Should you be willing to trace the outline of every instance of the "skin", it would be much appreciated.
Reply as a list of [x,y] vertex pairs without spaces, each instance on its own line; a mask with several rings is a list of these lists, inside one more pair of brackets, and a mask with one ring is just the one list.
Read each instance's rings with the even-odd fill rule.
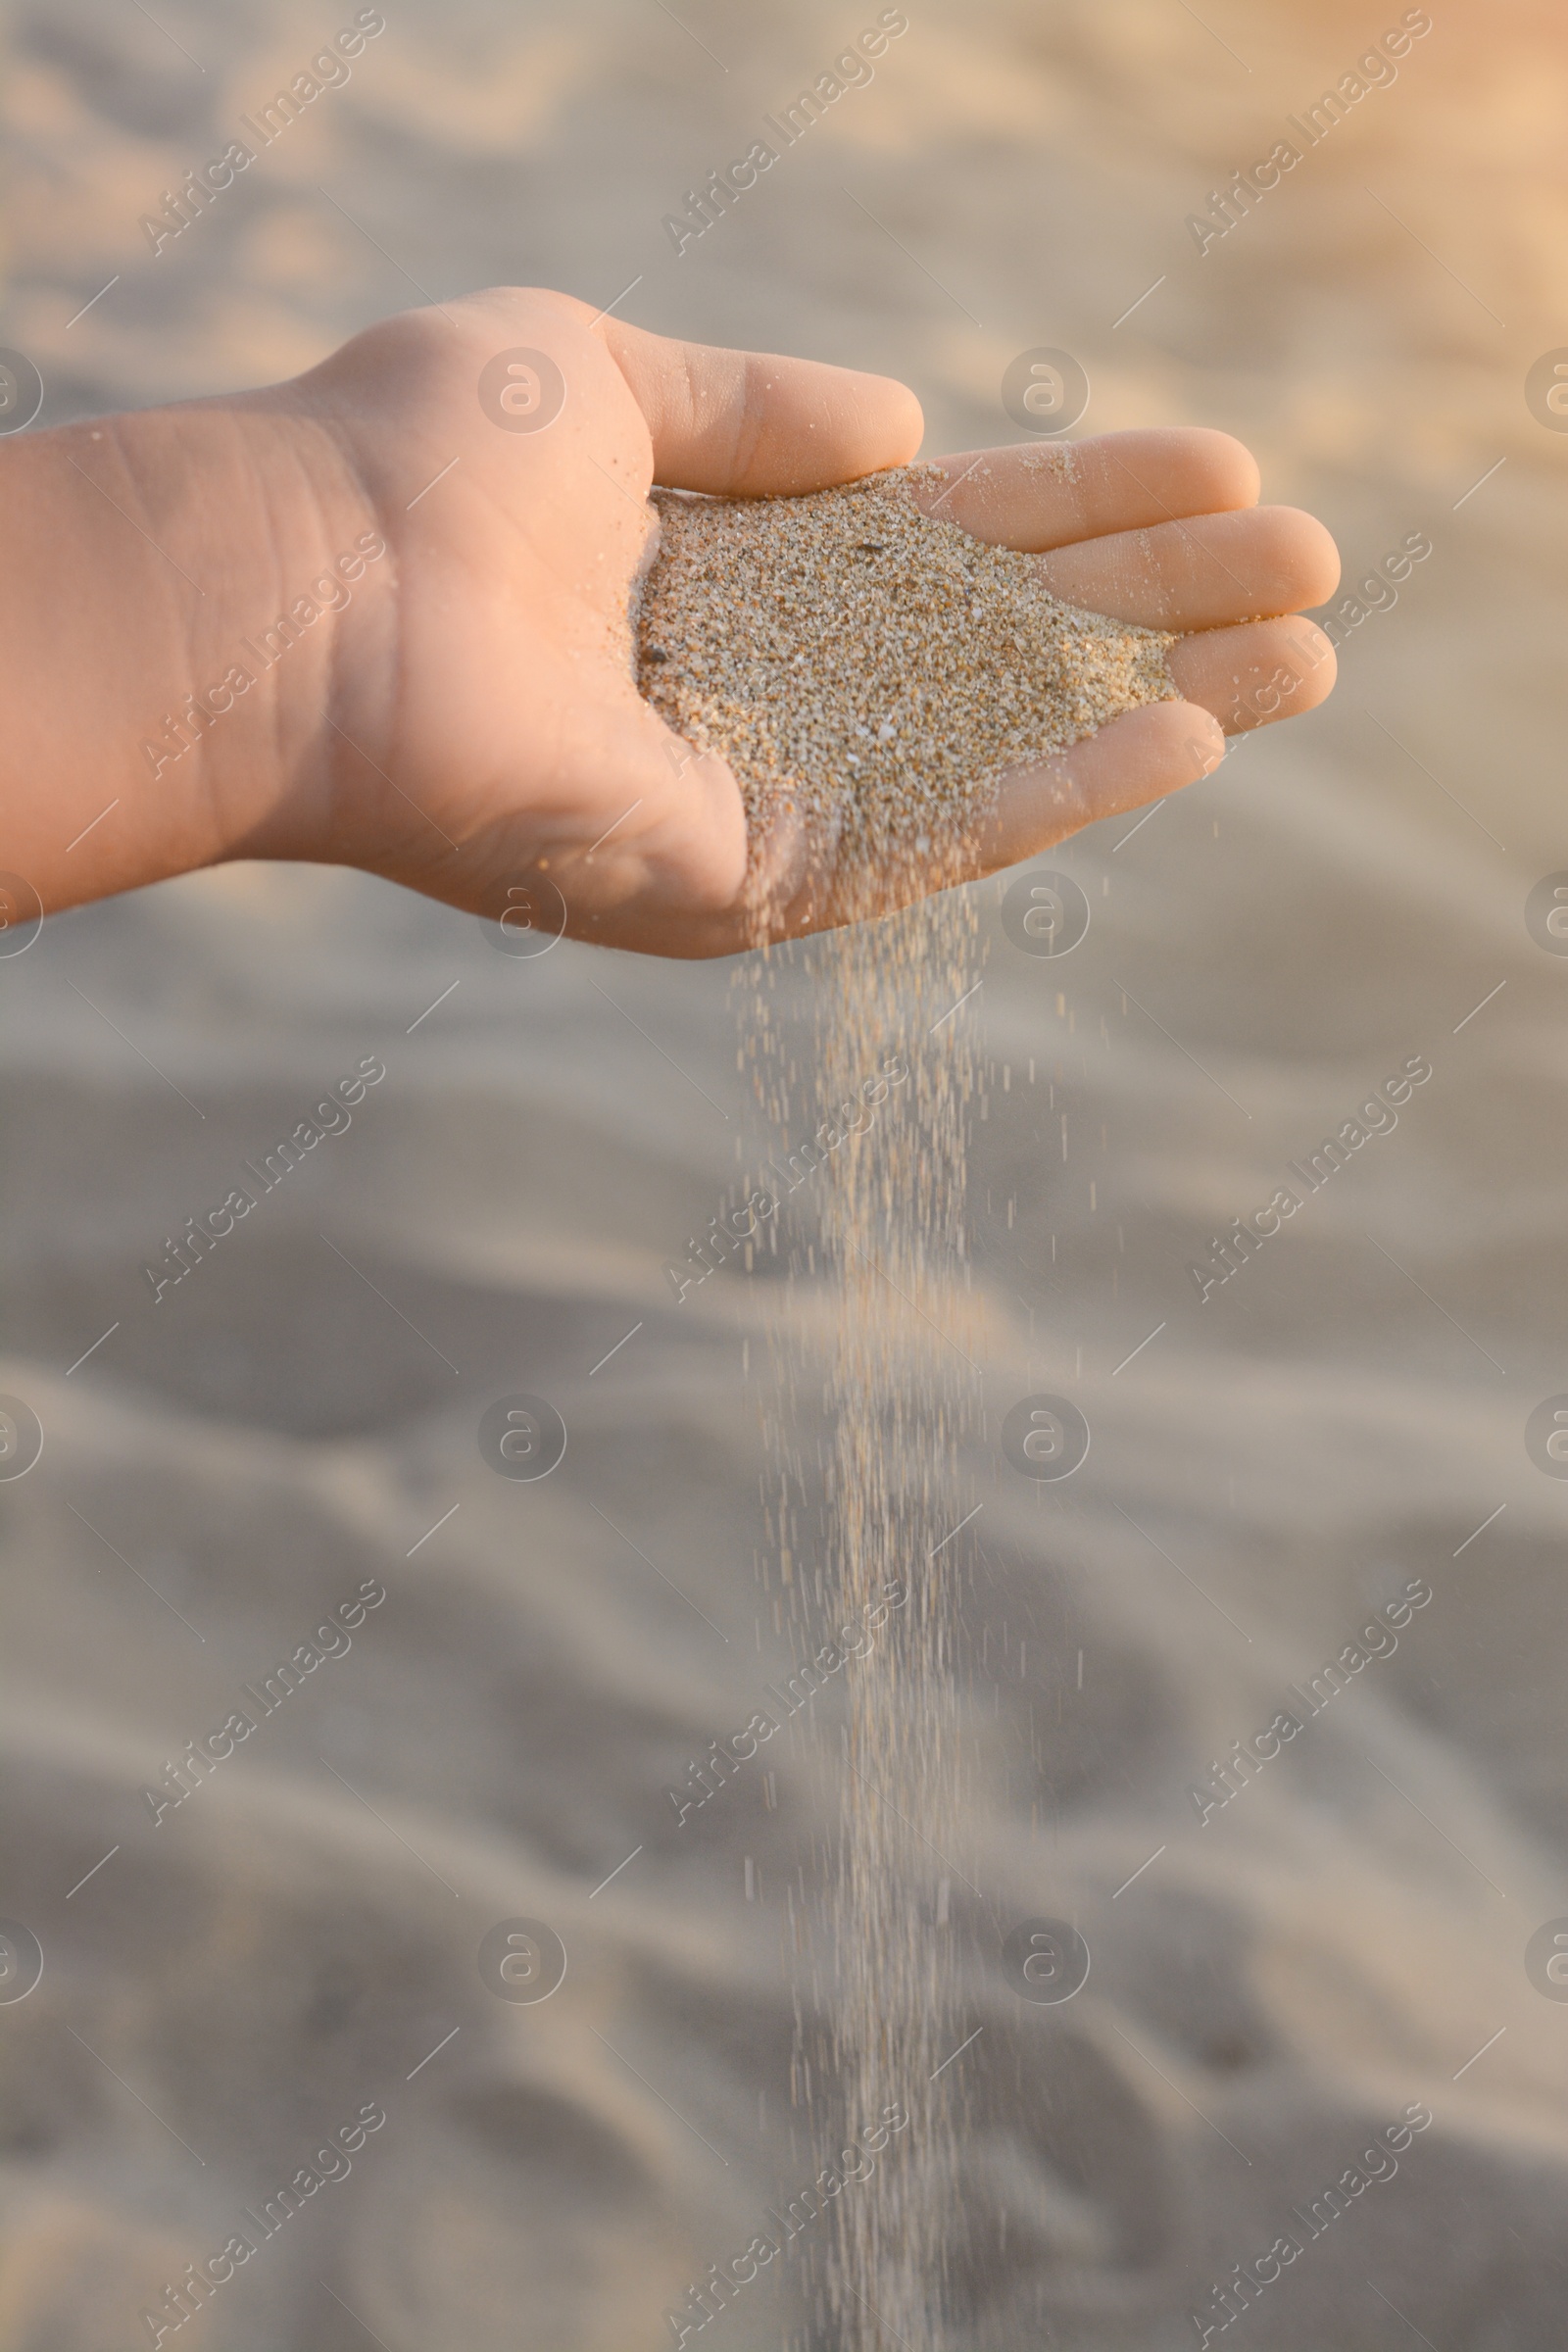
[[[911,461],[923,433],[919,404],[902,384],[814,363],[683,345],[625,325],[557,292],[503,289],[383,320],[305,375],[273,388],[113,417],[0,443],[0,495],[10,559],[0,579],[0,654],[10,724],[0,756],[4,862],[52,910],[235,858],[354,864],[491,918],[528,892],[576,937],[665,956],[713,956],[841,920],[831,874],[812,869],[803,836],[782,827],[749,854],[738,787],[722,760],[695,759],[635,693],[622,629],[627,595],[652,553],[650,483],[741,496],[799,494]],[[1340,569],[1329,534],[1306,514],[1259,506],[1256,464],[1229,435],[1186,428],[956,456],[924,498],[976,537],[1035,553],[1052,591],[1116,617],[1185,633],[1170,665],[1185,700],[1130,712],[1068,753],[1008,777],[974,845],[974,875],[1032,857],[1096,819],[1149,803],[1209,771],[1230,733],[1313,708],[1332,687],[1335,658],[1321,631],[1291,615],[1333,595]],[[520,347],[551,355],[566,386],[564,406],[543,430],[505,429],[477,394],[486,364]],[[238,663],[255,681],[176,754],[163,722]],[[299,635],[270,666],[246,650],[292,605]],[[379,540],[386,552],[348,581],[337,560]],[[922,886],[889,876],[886,911]]]

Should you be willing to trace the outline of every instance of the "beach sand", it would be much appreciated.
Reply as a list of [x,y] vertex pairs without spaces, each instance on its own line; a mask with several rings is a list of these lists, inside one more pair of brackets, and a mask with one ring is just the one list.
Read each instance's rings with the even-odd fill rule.
[[[966,1808],[946,1915],[969,2046],[938,2080],[886,2094],[965,2117],[966,2173],[947,2247],[948,2347],[1149,2352],[1194,2343],[1214,2284],[1293,2232],[1303,2249],[1223,2339],[1269,2352],[1553,2352],[1561,2337],[1568,2014],[1526,1976],[1527,1939],[1565,1911],[1562,1490],[1525,1452],[1527,1416],[1561,1389],[1563,965],[1525,929],[1528,891],[1563,867],[1560,492],[1568,446],[1526,408],[1525,371],[1562,339],[1564,53],[1544,4],[1447,14],[1241,224],[1200,257],[1184,220],[1365,52],[1364,12],[1095,5],[930,7],[720,222],[677,256],[660,224],[858,29],[828,9],[408,6],[211,213],[154,258],[138,218],[306,62],[334,24],[297,6],[160,9],[44,0],[12,12],[6,77],[8,342],[42,368],[53,419],[281,375],[401,304],[505,280],[568,286],[649,326],[896,371],[927,402],[929,454],[1013,438],[997,387],[1020,351],[1067,347],[1092,380],[1084,430],[1194,419],[1252,440],[1271,495],[1322,511],[1356,581],[1416,530],[1434,553],[1348,633],[1333,704],[1245,746],[1192,793],[1054,852],[1093,914],[1069,956],[1024,953],[979,887],[971,996],[940,1031],[887,1044],[974,1064],[968,1256],[935,1306],[983,1392],[952,1487],[953,1541],[916,1568],[960,1594]],[[632,2352],[674,2340],[663,2317],[831,2160],[804,2066],[832,2002],[822,1847],[840,1812],[849,1664],[684,1821],[666,1792],[786,1683],[802,1651],[760,1575],[781,1499],[770,1431],[787,1415],[806,1570],[830,1430],[814,1377],[775,1390],[779,1321],[826,1367],[842,1303],[819,1248],[832,1161],[788,1196],[769,1250],[676,1297],[664,1272],[758,1166],[813,1128],[811,1039],[832,957],[879,953],[874,934],[774,956],[768,1016],[798,1047],[793,1131],[767,1128],[736,1050],[753,979],[561,946],[535,960],[501,955],[481,925],[364,877],[243,866],[65,917],[0,971],[7,1103],[5,1388],[45,1424],[38,1467],[6,1490],[5,1914],[40,1938],[43,1981],[0,2021],[7,2127],[0,2221],[2,2352],[103,2352],[151,2340],[139,2315],[369,2108],[386,2117],[172,2341],[248,2352]],[[157,1308],[140,1267],[366,1057],[385,1079]],[[1201,1301],[1188,1268],[1412,1057],[1433,1072],[1239,1273]],[[1414,1579],[1433,1596],[1226,1805],[1200,1821],[1189,1791]],[[155,1823],[140,1791],[368,1584],[387,1594],[181,1805]],[[810,2344],[817,2237],[808,2223],[701,2338],[744,2352]],[[549,1398],[568,1426],[566,1458],[537,1485],[497,1478],[476,1443],[483,1411],[517,1392]],[[1038,1392],[1074,1399],[1094,1441],[1071,1480],[1027,1482],[1000,1448],[1004,1415]],[[1042,1915],[1075,1925],[1094,1965],[1065,2006],[1023,2003],[1001,1968],[1002,1936]],[[497,1998],[476,1958],[493,1927],[529,1919],[564,1939],[567,1976],[540,2006]],[[1412,2104],[1434,2120],[1315,2236],[1296,2221]],[[880,2179],[924,2157],[913,2125],[876,2156]]]

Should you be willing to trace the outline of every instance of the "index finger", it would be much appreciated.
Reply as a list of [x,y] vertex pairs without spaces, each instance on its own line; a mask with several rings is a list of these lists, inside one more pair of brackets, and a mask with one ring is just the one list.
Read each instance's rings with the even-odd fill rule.
[[916,501],[926,513],[951,520],[982,542],[1028,552],[1044,552],[1072,543],[1172,520],[1252,507],[1260,494],[1257,463],[1242,442],[1217,429],[1195,427],[1127,431],[1071,442],[1051,440],[939,459],[947,482],[913,484]]
[[611,318],[599,330],[646,418],[654,446],[655,481],[662,486],[742,497],[792,495],[838,485],[912,460],[924,431],[920,405],[911,390],[894,379],[793,357],[743,352],[664,338]]

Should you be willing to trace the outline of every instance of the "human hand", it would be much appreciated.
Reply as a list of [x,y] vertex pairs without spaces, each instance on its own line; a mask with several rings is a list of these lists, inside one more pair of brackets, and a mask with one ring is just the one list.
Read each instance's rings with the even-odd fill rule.
[[[692,759],[635,691],[623,624],[629,592],[650,552],[649,484],[737,495],[800,493],[910,460],[920,438],[919,409],[901,385],[802,361],[753,358],[670,342],[592,316],[560,295],[501,292],[385,322],[302,381],[299,395],[326,399],[391,544],[396,568],[398,677],[350,733],[436,828],[418,825],[349,750],[338,760],[343,847],[356,861],[492,916],[530,888],[578,936],[678,956],[721,953],[835,919],[831,878],[802,868],[797,841],[758,845],[750,883],[738,788],[721,760]],[[1080,443],[1069,469],[1040,468],[1035,447],[948,460],[943,514],[980,538],[1036,552],[1052,592],[1113,616],[1184,634],[1170,664],[1186,700],[1131,712],[1066,754],[1012,778],[974,845],[975,873],[1026,858],[1096,818],[1149,802],[1207,771],[1222,754],[1222,732],[1311,707],[1329,689],[1334,656],[1319,632],[1275,618],[1332,594],[1339,568],[1329,535],[1306,514],[1256,508],[1257,468],[1240,444],[1213,431],[1152,431]],[[548,351],[566,385],[560,416],[540,431],[499,429],[472,393],[483,366],[515,346]],[[405,499],[446,464],[453,469],[409,513]]]
[[[574,936],[668,956],[716,956],[837,920],[832,876],[808,870],[802,839],[748,844],[738,787],[722,760],[694,758],[636,692],[626,626],[627,601],[652,550],[651,483],[740,496],[800,494],[910,461],[922,433],[918,403],[901,384],[813,363],[687,346],[623,325],[560,293],[500,289],[381,321],[302,377],[265,391],[109,420],[116,504],[202,600],[154,564],[161,645],[182,649],[184,685],[209,709],[205,682],[241,642],[254,654],[274,614],[321,610],[168,768],[160,768],[156,857],[122,850],[124,818],[50,867],[49,906],[233,856],[354,863],[492,919],[531,899]],[[1069,467],[1041,468],[1037,445],[944,461],[943,514],[982,539],[1035,552],[1053,592],[1119,618],[1184,633],[1169,662],[1184,700],[1135,710],[1068,752],[1010,777],[972,844],[974,874],[1027,858],[1096,819],[1159,798],[1213,766],[1231,730],[1311,708],[1333,683],[1333,652],[1310,624],[1279,618],[1332,594],[1339,568],[1328,533],[1304,514],[1256,507],[1257,468],[1242,446],[1220,432],[1165,429],[1076,443]],[[548,354],[564,388],[558,415],[513,411],[492,381],[517,350]],[[335,553],[372,536],[387,547],[339,609],[320,594]],[[71,442],[99,490],[105,458],[74,429],[33,443]],[[900,875],[887,908],[916,886]]]

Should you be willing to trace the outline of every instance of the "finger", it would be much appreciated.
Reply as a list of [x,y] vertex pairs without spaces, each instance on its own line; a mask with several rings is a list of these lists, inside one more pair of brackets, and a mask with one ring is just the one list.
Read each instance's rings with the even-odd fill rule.
[[771,909],[772,936],[784,937],[884,916],[922,896],[975,879],[1038,854],[1091,823],[1156,800],[1211,771],[1225,756],[1224,734],[1211,714],[1187,703],[1153,704],[1125,714],[1064,753],[1009,771],[1000,782],[994,801],[962,844],[943,843],[926,862],[907,858],[877,871],[833,872],[831,852],[818,851],[792,900]]
[[1268,507],[1236,514],[1211,514],[1063,547],[1039,559],[1039,571],[1049,589],[1062,600],[1130,623],[1181,632],[1209,629],[1256,616],[1288,613],[1328,602],[1339,584],[1339,554],[1330,533],[1314,516],[1291,508]]
[[738,352],[661,337],[610,318],[599,329],[647,419],[654,445],[655,481],[665,486],[737,496],[791,495],[847,482],[873,471],[910,462],[924,432],[921,409],[913,393],[893,379],[790,357]]
[[1299,715],[1320,704],[1333,688],[1338,667],[1332,645],[1321,629],[1301,618],[1280,618],[1183,637],[1167,656],[1170,674],[1183,696],[1217,715],[1228,733],[1245,732],[1281,718]]
[[994,808],[976,836],[973,872],[976,877],[1033,857],[1087,825],[1158,800],[1213,771],[1225,755],[1224,733],[1208,710],[1186,701],[1148,705],[1122,715],[1067,751],[1036,765],[1015,770],[1004,780]]
[[943,458],[938,461],[949,483],[914,487],[920,506],[986,542],[1037,553],[1109,532],[1137,529],[1174,518],[1245,509],[1255,504],[1260,488],[1256,462],[1239,440],[1207,427],[1127,431],[1071,442],[1048,441]]

